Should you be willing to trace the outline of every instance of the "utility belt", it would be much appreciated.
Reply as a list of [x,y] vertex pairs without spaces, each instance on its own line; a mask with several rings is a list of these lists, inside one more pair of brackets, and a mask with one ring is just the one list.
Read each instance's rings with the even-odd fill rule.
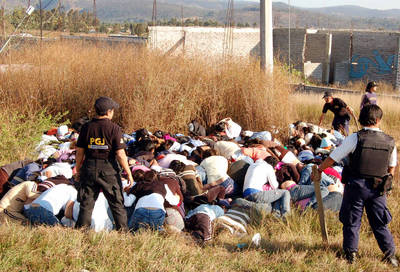
[[350,167],[345,166],[343,170],[342,177],[342,182],[346,185],[350,179],[354,178],[365,179],[365,183],[366,182],[373,186],[371,187],[376,190],[381,194],[379,195],[385,195],[390,193],[390,192],[393,188],[393,175],[389,173],[382,177],[364,177],[357,174],[353,172],[350,168]]

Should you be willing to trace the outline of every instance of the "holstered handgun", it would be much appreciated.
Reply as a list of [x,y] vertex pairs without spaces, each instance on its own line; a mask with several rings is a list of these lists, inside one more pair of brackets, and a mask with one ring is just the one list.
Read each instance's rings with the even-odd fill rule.
[[374,178],[373,184],[373,188],[377,190],[382,196],[385,195],[389,195],[391,190],[392,190],[393,177],[392,174],[388,174],[381,178]]

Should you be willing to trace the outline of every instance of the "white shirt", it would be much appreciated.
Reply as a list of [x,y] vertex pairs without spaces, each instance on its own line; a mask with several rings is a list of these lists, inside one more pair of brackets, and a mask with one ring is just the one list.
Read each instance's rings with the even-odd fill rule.
[[163,168],[169,168],[170,165],[172,161],[177,160],[185,164],[186,165],[195,165],[197,164],[192,161],[188,160],[184,155],[176,154],[167,154],[166,156],[158,161],[158,164]]
[[59,184],[47,190],[40,195],[37,199],[32,202],[33,204],[37,204],[51,212],[55,215],[59,213],[61,209],[65,209],[66,204],[70,201],[76,201],[77,197],[77,190],[73,186],[64,184]]
[[[357,146],[358,138],[357,132],[350,135],[350,136],[346,137],[342,144],[334,150],[331,152],[330,156],[335,162],[339,162],[350,154],[354,152]],[[389,161],[389,167],[395,167],[397,164],[397,149],[395,146],[394,148]],[[363,129],[379,131],[381,130],[377,128],[365,128]]]
[[236,123],[231,119],[230,118],[226,118],[220,121],[225,121],[227,125],[225,130],[226,136],[230,138],[231,139],[233,139],[239,136],[242,129],[240,125]]
[[[111,218],[110,217],[111,211],[107,200],[102,192],[100,192],[98,198],[95,203],[94,208],[92,212],[91,223],[91,229],[93,229],[97,232],[105,230],[110,232],[113,228],[113,222]],[[77,221],[79,215],[80,209],[80,203],[76,201],[74,204],[73,211],[73,217],[74,221]]]
[[175,206],[179,204],[180,200],[179,196],[173,195],[172,191],[170,189],[167,184],[163,184],[166,190],[166,195],[164,200],[164,198],[161,194],[155,193],[141,197],[138,201],[135,207],[135,210],[139,208],[149,208],[162,209],[165,213],[164,202],[167,201],[170,205]]
[[200,165],[204,168],[207,174],[207,182],[208,184],[216,181],[222,178],[224,180],[230,177],[227,175],[228,167],[228,161],[225,157],[221,156],[210,156],[202,161]]
[[250,165],[246,173],[243,188],[243,192],[249,188],[255,189],[263,192],[263,185],[267,183],[274,189],[277,189],[279,186],[276,176],[275,172],[272,166],[263,160],[260,159]]
[[66,163],[55,163],[41,171],[41,175],[46,177],[46,173],[50,172],[51,173],[49,177],[54,177],[59,175],[63,175],[64,177],[68,179],[72,178],[73,173],[71,168],[70,164]]
[[214,144],[214,149],[222,156],[229,160],[234,155],[236,151],[240,151],[241,150],[237,143],[226,141],[218,141],[218,142]]

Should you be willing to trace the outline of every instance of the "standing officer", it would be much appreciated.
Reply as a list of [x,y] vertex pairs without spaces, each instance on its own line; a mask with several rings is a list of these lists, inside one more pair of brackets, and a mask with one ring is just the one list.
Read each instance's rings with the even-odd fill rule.
[[364,206],[366,211],[369,223],[380,248],[384,254],[383,261],[389,262],[394,266],[398,267],[398,260],[395,255],[395,246],[391,232],[388,228],[388,224],[392,218],[386,204],[386,186],[391,187],[391,177],[394,175],[395,167],[397,163],[397,152],[394,139],[382,132],[379,128],[383,113],[380,107],[376,105],[367,105],[361,110],[359,121],[363,127],[362,130],[347,137],[339,147],[333,151],[330,155],[318,168],[320,172],[331,166],[336,162],[340,162],[344,158],[349,156],[349,164],[344,167],[342,179],[345,184],[344,195],[339,217],[343,225],[343,246],[346,259],[352,264],[357,256],[359,236],[359,232]]
[[122,136],[122,129],[111,121],[114,114],[114,110],[120,106],[110,98],[106,97],[99,97],[95,102],[94,106],[98,116],[83,126],[77,142],[76,167],[81,186],[78,192],[78,200],[80,203],[80,210],[77,222],[75,227],[90,227],[91,223],[91,217],[94,206],[101,189],[104,194],[111,209],[117,230],[127,230],[127,215],[123,203],[122,187],[120,173],[120,165],[128,175],[128,179],[130,186],[134,183],[128,164],[126,155],[124,150],[125,146]]
[[323,98],[325,102],[319,122],[320,127],[324,118],[324,117],[328,110],[334,113],[334,118],[332,123],[332,127],[337,131],[341,132],[346,137],[349,133],[349,125],[350,115],[355,119],[354,113],[353,112],[342,99],[338,98],[333,98],[332,92],[327,91],[324,94]]

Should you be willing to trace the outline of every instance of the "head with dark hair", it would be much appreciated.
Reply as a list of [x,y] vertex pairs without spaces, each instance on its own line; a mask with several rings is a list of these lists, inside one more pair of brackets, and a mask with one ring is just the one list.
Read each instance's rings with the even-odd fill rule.
[[360,113],[359,117],[359,121],[362,126],[367,127],[372,126],[376,126],[383,116],[383,112],[381,108],[377,105],[370,104],[372,105],[367,105],[363,107]]
[[216,124],[215,123],[214,129],[217,133],[219,132],[223,132],[225,129],[225,124],[224,122],[220,122]]
[[209,157],[217,155],[217,154],[216,150],[212,149],[207,149],[209,150],[204,151],[203,155],[203,159],[205,159]]
[[135,135],[136,141],[139,141],[143,139],[148,139],[150,135],[147,129],[143,128],[140,129],[135,132]]
[[273,167],[275,168],[275,167],[278,163],[279,162],[277,158],[276,160],[276,158],[272,156],[269,156],[265,158],[265,161]]
[[178,174],[184,171],[184,169],[186,165],[180,161],[178,160],[173,160],[170,164],[169,168],[173,170],[176,174]]
[[320,147],[321,146],[322,138],[318,135],[314,135],[311,139],[309,144],[314,150]]
[[153,183],[151,182],[156,182],[158,179],[158,175],[156,171],[152,170],[149,171],[144,174],[144,181],[146,182]]
[[158,138],[164,138],[162,137],[166,134],[162,131],[160,130],[157,130],[153,135]]
[[376,91],[376,88],[374,88],[378,86],[378,84],[374,81],[372,81],[368,83],[366,87],[366,92],[371,92],[369,93]]
[[250,137],[246,137],[245,140],[244,145],[245,147],[249,147],[256,144],[261,144],[261,140],[257,139],[259,138],[250,139]]
[[72,124],[72,128],[77,132],[80,133],[82,126],[86,123],[90,121],[88,117],[84,117],[80,118]]
[[143,139],[138,142],[137,141],[137,146],[140,151],[143,151],[150,152],[155,150],[155,145],[151,139]]
[[144,176],[145,172],[143,170],[139,169],[135,171],[134,171],[132,176],[134,181],[137,182],[143,182],[144,180]]
[[96,114],[99,116],[103,116],[107,115],[109,111],[112,111],[119,108],[119,104],[115,102],[115,101],[108,97],[100,97],[96,99],[94,107],[95,107]]

